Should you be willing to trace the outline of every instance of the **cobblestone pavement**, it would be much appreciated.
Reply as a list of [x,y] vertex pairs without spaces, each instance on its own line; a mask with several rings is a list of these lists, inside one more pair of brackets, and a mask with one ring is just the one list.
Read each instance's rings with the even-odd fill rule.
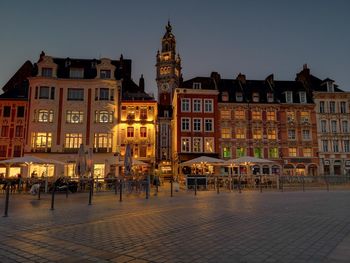
[[[166,262],[350,262],[350,191],[272,192],[254,192],[232,193],[198,192],[197,197],[191,192],[176,193],[173,198],[169,198],[169,193],[164,190],[157,196],[152,196],[148,201],[142,196],[125,196],[123,202],[118,202],[118,196],[111,193],[98,193],[94,195],[93,204],[89,207],[87,194],[73,194],[67,198],[61,194],[56,195],[55,211],[50,211],[50,195],[43,195],[40,201],[29,195],[12,195],[10,201],[9,217],[0,217],[0,262]],[[0,213],[4,212],[4,195],[0,195]]]

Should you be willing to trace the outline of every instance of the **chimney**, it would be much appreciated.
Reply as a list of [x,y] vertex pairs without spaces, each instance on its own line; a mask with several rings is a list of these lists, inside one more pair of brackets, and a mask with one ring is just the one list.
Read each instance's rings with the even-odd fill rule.
[[43,61],[42,60],[45,55],[45,53],[43,50],[40,54],[39,61]]
[[211,80],[212,78],[215,84],[215,88],[218,89],[220,80],[221,78],[220,74],[217,72],[211,72],[211,76],[210,74]]
[[246,76],[243,74],[239,73],[236,79],[241,83],[244,84],[246,84]]
[[139,87],[141,92],[144,92],[145,84],[143,76],[143,74],[141,74],[141,76],[139,80]]

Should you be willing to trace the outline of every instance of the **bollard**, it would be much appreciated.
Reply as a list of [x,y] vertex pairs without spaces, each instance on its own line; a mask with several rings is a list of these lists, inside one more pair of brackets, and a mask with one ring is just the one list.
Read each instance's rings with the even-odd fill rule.
[[302,178],[302,189],[304,193],[305,191],[305,186],[304,175]]
[[170,182],[171,184],[171,197],[173,197],[173,178],[172,177]]
[[150,177],[151,176],[147,175],[146,186],[146,199],[149,199],[150,185]]
[[92,190],[93,184],[91,179],[90,178],[90,182],[89,197],[89,201],[88,205],[91,205],[92,197]]
[[51,203],[51,210],[54,210],[54,206],[55,194],[55,190],[56,186],[57,185],[53,184],[52,196]]
[[48,193],[48,178],[46,175],[45,180],[45,193]]
[[262,177],[263,176],[259,175],[259,183],[260,189],[260,193],[262,193]]
[[197,194],[197,177],[195,177],[195,197]]
[[284,187],[283,189],[284,186],[283,179],[281,179],[281,191],[284,192]]
[[114,182],[115,186],[114,184],[115,189],[115,193],[116,195],[118,190],[117,189],[118,187],[117,180],[116,178]]
[[38,200],[42,199],[41,198],[41,191],[40,187],[41,189],[41,185],[39,182],[38,195]]
[[217,176],[216,179],[216,184],[217,190],[217,194],[219,194],[219,180]]
[[122,202],[122,196],[123,188],[122,179],[120,179],[119,183],[120,181],[119,186],[119,192],[120,196],[119,197],[119,201]]
[[7,217],[8,215],[9,198],[10,188],[10,183],[7,183],[6,191],[5,206],[4,216],[2,217]]

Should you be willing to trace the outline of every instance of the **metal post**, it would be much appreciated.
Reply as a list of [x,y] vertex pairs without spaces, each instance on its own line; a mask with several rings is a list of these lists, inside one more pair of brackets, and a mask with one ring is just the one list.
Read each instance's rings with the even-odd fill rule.
[[195,177],[195,195],[197,195],[197,177]]
[[115,193],[116,195],[118,190],[116,189],[118,188],[117,179],[115,179],[114,184],[114,189],[115,187],[114,191],[115,189]]
[[173,178],[172,177],[170,182],[171,184],[171,197],[173,197]]
[[56,186],[54,182],[53,187],[52,193],[51,206],[51,210],[54,210],[54,206],[55,196],[55,192]]
[[122,202],[122,198],[123,186],[122,179],[120,179],[119,182],[119,201]]
[[262,193],[262,177],[263,176],[259,175],[259,183],[260,189],[260,193]]
[[283,192],[284,191],[284,187],[283,178],[281,180],[281,191]]
[[7,217],[8,215],[9,198],[10,188],[10,183],[8,182],[7,184],[6,191],[5,206],[4,217]]
[[89,197],[89,201],[88,205],[91,205],[92,197],[92,190],[93,184],[91,179],[90,178],[90,182]]
[[146,186],[146,199],[149,199],[150,185],[150,177],[151,176],[147,175]]
[[69,184],[67,180],[66,187],[66,198],[68,198],[68,197],[69,187],[68,189]]
[[304,176],[302,176],[302,187],[304,193],[305,191],[305,185]]
[[239,193],[241,193],[241,178],[239,175],[238,180],[238,185]]
[[219,191],[219,180],[217,175],[216,180],[217,194],[221,193]]
[[39,182],[38,195],[38,200],[42,199],[41,198],[41,185]]
[[45,180],[45,193],[49,192],[48,191],[48,178],[46,175]]

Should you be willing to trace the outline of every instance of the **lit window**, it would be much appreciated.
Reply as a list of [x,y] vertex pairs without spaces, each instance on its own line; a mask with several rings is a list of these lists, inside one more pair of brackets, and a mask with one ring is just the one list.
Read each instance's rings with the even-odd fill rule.
[[147,128],[145,127],[140,127],[140,137],[142,138],[146,138],[147,136]]
[[181,152],[190,152],[190,138],[186,137],[184,138],[183,136],[181,139]]
[[184,112],[190,112],[190,100],[188,99],[181,99],[181,111]]
[[293,147],[292,148],[288,148],[288,152],[290,157],[296,157],[297,155],[297,148]]
[[262,130],[259,128],[254,128],[253,131],[253,139],[262,139]]
[[42,67],[42,76],[45,77],[52,77],[53,70],[52,68],[48,68],[44,67],[43,69]]
[[79,123],[83,123],[83,112],[81,111],[67,111],[66,114],[66,119],[67,123],[72,123],[76,124]]
[[302,136],[303,140],[310,140],[311,138],[310,134],[310,130],[302,130]]
[[48,150],[51,148],[52,142],[52,133],[40,132],[36,133],[32,133],[32,148],[40,150]]
[[242,157],[246,155],[245,152],[245,148],[241,147],[238,147],[236,150],[236,156],[237,158]]
[[240,92],[236,92],[236,101],[238,102],[242,102],[243,100],[243,94]]
[[287,114],[287,121],[290,122],[294,122],[295,120],[295,113],[291,111],[288,111]]
[[127,127],[127,137],[129,138],[133,138],[134,136],[134,127]]
[[204,151],[206,152],[213,153],[214,151],[214,138],[208,137],[210,138],[206,137],[208,138],[204,138]]
[[240,120],[244,120],[245,118],[245,111],[243,110],[235,110],[234,113],[235,115],[235,119]]
[[200,99],[193,99],[193,112],[202,112],[202,100]]
[[274,148],[269,148],[269,158],[279,158],[278,148],[276,147],[272,147]]
[[295,140],[296,138],[296,134],[295,130],[288,130],[288,139],[291,140]]
[[198,132],[200,132],[202,130],[201,127],[201,121],[203,120],[196,118],[194,118],[193,121],[193,131]]
[[302,111],[300,114],[300,119],[302,123],[309,123],[310,121],[310,113],[305,111]]
[[100,78],[103,79],[110,79],[111,77],[111,70],[100,70]]
[[98,123],[112,123],[113,121],[113,112],[103,111],[95,111],[95,122]]
[[71,68],[70,71],[70,78],[73,78],[80,79],[84,77],[84,69],[80,68]]
[[227,139],[231,138],[231,128],[221,128],[221,138]]
[[84,99],[84,89],[74,89],[70,88],[69,87],[68,92],[67,100],[78,101],[83,101]]
[[303,148],[303,156],[306,157],[312,157],[312,148]]
[[112,134],[108,133],[95,133],[94,136],[94,151],[97,152],[111,152],[112,148]]
[[140,119],[142,120],[146,120],[148,116],[147,107],[140,107]]
[[205,99],[204,102],[204,112],[210,113],[213,112],[213,100],[211,99]]
[[291,91],[286,91],[285,94],[286,103],[293,103],[293,95]]
[[68,133],[66,134],[65,135],[65,142],[64,146],[66,150],[72,149],[76,150],[79,149],[79,148],[82,143],[82,133]]
[[205,125],[204,123],[205,127],[205,132],[212,132],[213,130],[213,119],[204,119]]
[[53,121],[53,114],[54,116],[53,110],[44,110],[42,109],[38,111],[38,122],[47,122],[52,123]]
[[225,119],[230,120],[231,118],[231,110],[221,110],[220,113],[221,119]]
[[190,131],[190,119],[188,118],[181,118],[181,131]]
[[228,146],[224,146],[223,149],[223,157],[226,158],[230,158],[231,156],[231,148]]
[[261,112],[256,110],[253,110],[252,113],[252,119],[255,120],[261,120]]
[[202,152],[202,138],[198,137],[194,137],[193,140],[193,152]]
[[276,119],[276,115],[275,111],[267,111],[267,120],[270,121],[275,121]]
[[276,129],[271,128],[267,130],[267,136],[269,140],[275,140],[276,138]]
[[307,103],[307,101],[306,92],[302,91],[298,93],[300,94],[299,95],[300,103]]
[[243,128],[236,128],[236,138],[239,139],[245,139],[245,129]]
[[263,149],[261,148],[254,148],[254,157],[259,158],[263,158]]

